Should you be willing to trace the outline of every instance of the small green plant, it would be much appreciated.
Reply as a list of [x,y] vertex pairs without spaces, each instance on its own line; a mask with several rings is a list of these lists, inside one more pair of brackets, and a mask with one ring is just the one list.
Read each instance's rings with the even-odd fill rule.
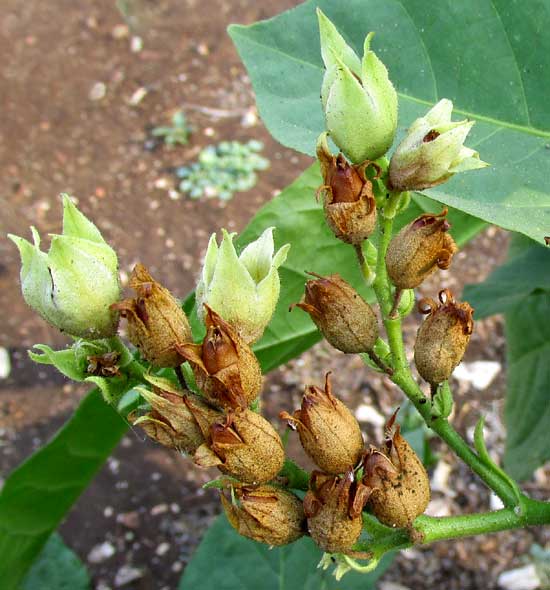
[[222,200],[230,200],[235,192],[250,190],[257,182],[256,170],[266,170],[269,166],[269,161],[258,153],[264,148],[262,143],[254,139],[244,144],[237,141],[222,142],[217,145],[204,148],[199,155],[198,161],[188,166],[177,168],[176,175],[182,179],[179,185],[180,190],[194,199],[216,197]]
[[187,145],[189,141],[189,137],[191,133],[192,129],[187,120],[183,111],[179,110],[174,113],[171,120],[172,122],[172,126],[162,126],[154,128],[150,133],[155,137],[162,138],[167,146],[183,145]]

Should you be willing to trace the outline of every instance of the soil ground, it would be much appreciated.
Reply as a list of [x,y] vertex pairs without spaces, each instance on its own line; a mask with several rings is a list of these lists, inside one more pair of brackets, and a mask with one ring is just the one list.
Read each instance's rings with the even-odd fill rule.
[[[0,51],[4,56],[2,76],[3,117],[0,144],[0,232],[29,236],[28,226],[35,225],[42,235],[59,230],[61,191],[76,196],[83,211],[92,218],[119,254],[123,279],[140,259],[159,280],[181,297],[193,288],[209,235],[222,226],[239,232],[259,207],[293,179],[311,160],[279,147],[268,135],[257,115],[249,81],[225,29],[231,22],[248,23],[269,17],[298,3],[290,0],[278,0],[266,5],[249,0],[118,0],[91,0],[85,3],[63,0],[52,2],[4,0],[0,24]],[[220,510],[215,492],[200,489],[210,474],[195,469],[189,461],[147,441],[131,430],[60,528],[65,541],[88,564],[96,590],[116,587],[126,566],[139,570],[136,580],[123,587],[138,590],[172,590],[213,515]],[[21,298],[18,278],[19,259],[10,241],[0,238],[0,306],[3,323],[0,345],[8,349],[13,366],[10,376],[0,380],[0,468],[3,477],[56,431],[76,406],[86,390],[27,360],[26,350],[37,341],[61,348],[66,340],[29,311]],[[382,579],[388,590],[391,583],[436,589],[495,589],[499,572],[523,563],[523,556],[534,541],[545,544],[545,532],[531,530],[417,549],[402,554]],[[269,376],[268,414],[274,419],[280,409],[295,408],[303,383],[318,382],[327,368],[333,369],[335,389],[358,413],[365,404],[386,416],[399,401],[399,394],[383,380],[362,370],[359,362],[321,345]],[[260,174],[257,186],[227,202],[173,198],[171,168],[193,161],[203,146],[223,140],[261,139],[272,167]],[[491,452],[501,453],[504,436],[500,418],[505,379],[503,369],[489,388],[479,392],[465,381],[455,383],[461,405],[454,422],[463,433],[470,433],[480,411],[486,412]],[[439,513],[459,513],[489,508],[490,496],[474,477],[444,449],[435,444],[448,468],[431,509]],[[491,228],[460,253],[446,284],[458,292],[465,283],[481,280],[502,258],[507,237]],[[504,364],[504,342],[500,318],[479,322],[466,360],[494,360]],[[190,145],[171,150],[150,140],[150,127],[167,124],[173,111],[183,108],[195,130]],[[550,486],[545,470],[527,485],[535,496],[547,496]],[[90,551],[106,541],[116,549],[111,557],[99,560]],[[371,438],[381,434],[370,414],[362,422]],[[408,324],[408,345],[412,345],[416,318]],[[432,281],[425,293],[433,293],[439,286]]]

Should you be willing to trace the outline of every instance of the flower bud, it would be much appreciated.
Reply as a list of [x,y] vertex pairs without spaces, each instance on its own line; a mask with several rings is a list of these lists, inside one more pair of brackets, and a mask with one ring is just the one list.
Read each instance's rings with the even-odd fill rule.
[[207,330],[203,343],[198,345],[187,343],[176,344],[176,349],[185,360],[189,361],[193,369],[197,385],[210,402],[223,408],[246,407],[251,404],[261,391],[262,381],[261,369],[257,359],[249,345],[240,338],[234,328],[213,310],[205,305],[207,311],[205,319]]
[[246,408],[242,408],[237,410],[228,412],[223,422],[218,421],[211,425],[210,430],[211,443],[202,445],[195,454],[195,462],[202,467],[211,467],[216,466],[225,474],[233,477],[242,482],[255,485],[267,482],[277,476],[283,466],[284,460],[284,450],[280,437],[268,421],[260,415]]
[[440,304],[430,299],[424,299],[419,302],[419,310],[428,316],[418,329],[414,350],[415,364],[420,375],[429,383],[435,385],[448,379],[457,365],[461,362],[473,330],[473,309],[467,302],[457,303],[450,291],[446,289],[439,292]]
[[140,351],[143,357],[157,367],[178,367],[181,363],[181,358],[174,348],[176,343],[184,341],[192,341],[191,329],[187,318],[180,305],[170,292],[154,279],[142,264],[138,264],[134,267],[129,283],[130,287],[136,291],[136,297],[132,299],[127,299],[113,305],[112,308],[120,311],[121,315],[127,319],[128,325],[128,338]]
[[324,390],[315,386],[307,386],[302,400],[301,409],[296,410],[292,416],[286,412],[281,412],[280,417],[288,421],[291,426],[297,429],[303,448],[315,463],[324,471],[330,474],[342,473],[356,465],[361,457],[364,443],[358,422],[346,406],[332,394],[330,380],[327,372]]
[[337,274],[324,277],[310,273],[317,278],[306,283],[305,290],[305,295],[301,302],[295,305],[310,314],[312,319],[328,342],[340,351],[347,353],[360,353],[372,350],[378,336],[378,324],[376,316],[370,305],[361,297],[357,291]]
[[223,238],[219,247],[214,233],[210,238],[200,279],[196,289],[197,312],[200,318],[204,320],[204,303],[219,314],[236,330],[245,342],[252,343],[260,338],[273,315],[280,291],[278,268],[285,261],[290,245],[284,245],[274,254],[273,228],[267,228],[257,240],[250,243],[238,257],[233,242],[234,235],[222,230]]
[[322,194],[325,217],[328,225],[336,237],[344,242],[356,245],[360,244],[370,236],[376,227],[377,210],[371,182],[365,177],[365,165],[350,165],[341,153],[336,156],[332,155],[327,145],[327,133],[322,133],[319,138],[317,146],[317,156],[319,160],[324,184],[318,190],[318,194]]
[[448,231],[451,227],[446,218],[447,212],[446,208],[439,214],[423,214],[403,228],[393,237],[389,245],[385,259],[388,273],[394,285],[399,289],[413,289],[422,283],[425,278],[434,272],[438,268],[444,270],[448,269],[451,263],[452,257],[457,250],[456,244]]
[[382,450],[370,449],[365,456],[363,484],[371,490],[369,501],[369,508],[381,523],[394,527],[409,527],[417,517],[425,511],[430,499],[429,478],[421,461],[405,439],[401,436],[399,424],[392,430],[396,414],[388,422],[386,430],[386,441]]
[[138,386],[137,390],[144,399],[150,404],[152,409],[146,414],[138,417],[136,413],[132,412],[129,417],[135,426],[139,425],[150,438],[169,448],[175,449],[188,454],[194,454],[200,445],[205,442],[205,434],[202,428],[209,426],[223,417],[221,413],[207,405],[197,396],[188,393],[184,395],[175,389],[165,390],[154,387],[154,392]]
[[318,8],[317,12],[319,23],[322,57],[326,68],[321,91],[321,97],[327,129],[335,143],[354,164],[376,159],[385,154],[392,145],[397,125],[397,94],[388,77],[387,71],[384,65],[369,47],[374,33],[368,33],[364,43],[364,53],[362,61],[346,43],[331,21]]
[[316,471],[311,472],[310,487],[304,499],[304,508],[309,532],[312,538],[319,547],[325,551],[332,553],[348,553],[361,535],[362,521],[361,513],[371,491],[359,481],[355,480],[353,470],[349,469],[343,476],[329,475]]
[[456,173],[483,168],[489,165],[480,160],[478,152],[464,146],[464,141],[475,121],[450,122],[453,104],[450,100],[442,99],[424,116],[415,121],[391,158],[389,169],[389,186],[396,191],[420,190],[433,187],[446,181]]
[[241,535],[259,542],[274,546],[286,545],[295,541],[305,533],[305,517],[302,503],[293,493],[272,485],[264,485],[254,488],[242,486],[234,487],[234,502],[230,501],[222,492],[221,500],[225,513],[232,527]]
[[118,322],[118,313],[109,306],[121,296],[118,275],[118,263],[116,253],[104,240],[96,226],[79,211],[67,195],[63,195],[63,235],[52,235],[50,248],[47,254],[40,250],[40,237],[35,228],[31,228],[34,244],[20,237],[12,235],[7,236],[18,246],[22,264],[20,277],[23,296],[28,305],[49,323],[72,336],[90,339],[98,339],[112,336],[116,333]]

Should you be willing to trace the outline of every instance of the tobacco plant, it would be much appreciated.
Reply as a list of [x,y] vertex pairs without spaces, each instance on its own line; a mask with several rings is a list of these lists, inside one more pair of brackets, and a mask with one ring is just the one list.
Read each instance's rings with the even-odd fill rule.
[[[372,50],[373,33],[364,30],[362,52],[356,52],[329,18],[317,8],[323,81],[310,94],[320,93],[324,127],[306,151],[315,152],[318,163],[261,214],[255,229],[238,238],[222,229],[221,243],[212,235],[195,293],[183,305],[139,263],[130,277],[131,296],[123,299],[118,279],[116,255],[96,227],[64,196],[63,234],[54,236],[48,253],[41,251],[39,234],[33,229],[34,243],[11,235],[22,256],[21,282],[24,299],[43,318],[75,339],[72,347],[57,352],[41,344],[30,355],[36,362],[54,365],[69,378],[98,384],[103,399],[96,412],[118,412],[157,442],[189,457],[199,467],[217,467],[221,475],[208,485],[217,488],[227,520],[240,535],[269,546],[288,545],[308,535],[320,549],[320,566],[334,567],[337,580],[351,570],[363,573],[374,571],[387,553],[416,545],[534,525],[550,525],[550,503],[532,499],[488,453],[483,436],[484,418],[480,415],[472,446],[455,430],[450,419],[455,401],[449,380],[464,355],[475,326],[476,311],[467,299],[459,301],[445,285],[464,234],[470,236],[483,225],[444,205],[462,205],[441,190],[434,195],[441,203],[424,199],[415,194],[473,174],[489,166],[468,143],[474,120],[452,120],[453,103],[447,97],[425,106],[397,140],[399,96],[379,55]],[[300,408],[281,412],[279,424],[272,424],[262,416],[262,399],[271,394],[264,386],[262,372],[295,356],[318,338],[318,333],[342,353],[362,355],[366,371],[377,371],[399,388],[431,430],[500,498],[504,507],[495,511],[435,518],[424,514],[430,499],[429,477],[420,459],[401,433],[399,411],[387,417],[386,427],[379,440],[366,440],[355,417],[331,386],[330,371],[305,386]],[[488,214],[478,206],[479,216],[544,242],[549,225],[547,211],[541,208],[540,223],[512,222],[500,211]],[[295,432],[316,468],[309,473],[288,457],[279,432],[285,425]],[[412,360],[406,354],[401,323],[415,308],[426,317],[418,326]],[[22,539],[4,554],[16,564],[45,540],[39,535],[32,544]],[[301,251],[300,232],[321,233],[317,246],[299,254],[300,268],[287,264],[295,249]],[[548,294],[526,289],[523,298],[517,286],[509,289],[517,304],[536,296],[536,305],[548,309]],[[535,268],[548,268],[548,254],[542,246],[517,247],[520,257],[535,251]],[[508,327],[521,322],[522,309],[497,298],[497,311],[508,310]],[[431,275],[441,286],[430,298],[417,299],[416,289]],[[231,30],[246,61],[251,55],[244,28]],[[491,280],[496,286],[521,266],[514,258]],[[261,72],[255,81],[261,106],[268,109]],[[3,490],[7,506],[18,490],[17,478]],[[333,2],[321,4],[350,27]],[[305,146],[309,131],[289,141],[299,148]],[[323,226],[307,214],[313,208],[323,212]],[[476,300],[491,308],[475,289],[469,289]],[[129,348],[118,335],[125,323]],[[19,579],[25,567],[18,565],[11,580]],[[290,272],[300,277],[291,284],[285,281]],[[524,386],[540,387],[540,383],[527,379]],[[288,122],[296,115],[284,105]],[[281,338],[282,327],[296,336]],[[296,237],[292,243],[283,243],[288,234]],[[453,232],[454,218],[462,231]],[[269,227],[266,218],[281,222]],[[73,502],[69,496],[60,513]],[[273,241],[282,233],[279,249]],[[124,430],[113,423],[117,436]],[[109,453],[109,443],[99,453]]]

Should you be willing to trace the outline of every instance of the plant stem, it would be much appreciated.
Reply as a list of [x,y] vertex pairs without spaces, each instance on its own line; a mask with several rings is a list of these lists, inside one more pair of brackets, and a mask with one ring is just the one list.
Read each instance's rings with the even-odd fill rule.
[[432,414],[432,405],[413,378],[406,356],[402,333],[401,318],[390,318],[393,305],[391,288],[385,262],[386,253],[392,236],[393,226],[393,218],[387,218],[381,214],[379,222],[380,232],[376,273],[376,279],[372,285],[379,303],[392,355],[393,374],[391,378],[394,383],[400,387],[424,419],[428,427],[438,434],[453,450],[502,500],[506,507],[514,507],[517,503],[516,495],[507,482],[477,455],[445,418]]
[[[393,529],[386,527],[386,533],[377,529],[373,530],[372,539],[359,543],[354,547],[359,551],[368,551],[378,558],[388,551],[406,548],[415,544],[428,544],[433,542],[490,533],[536,525],[550,524],[550,503],[541,502],[529,499],[525,499],[522,510],[507,508],[491,512],[445,517],[433,517],[422,515],[417,518],[413,524],[416,540],[411,540],[411,534],[405,529]],[[371,534],[371,530],[365,529]]]

